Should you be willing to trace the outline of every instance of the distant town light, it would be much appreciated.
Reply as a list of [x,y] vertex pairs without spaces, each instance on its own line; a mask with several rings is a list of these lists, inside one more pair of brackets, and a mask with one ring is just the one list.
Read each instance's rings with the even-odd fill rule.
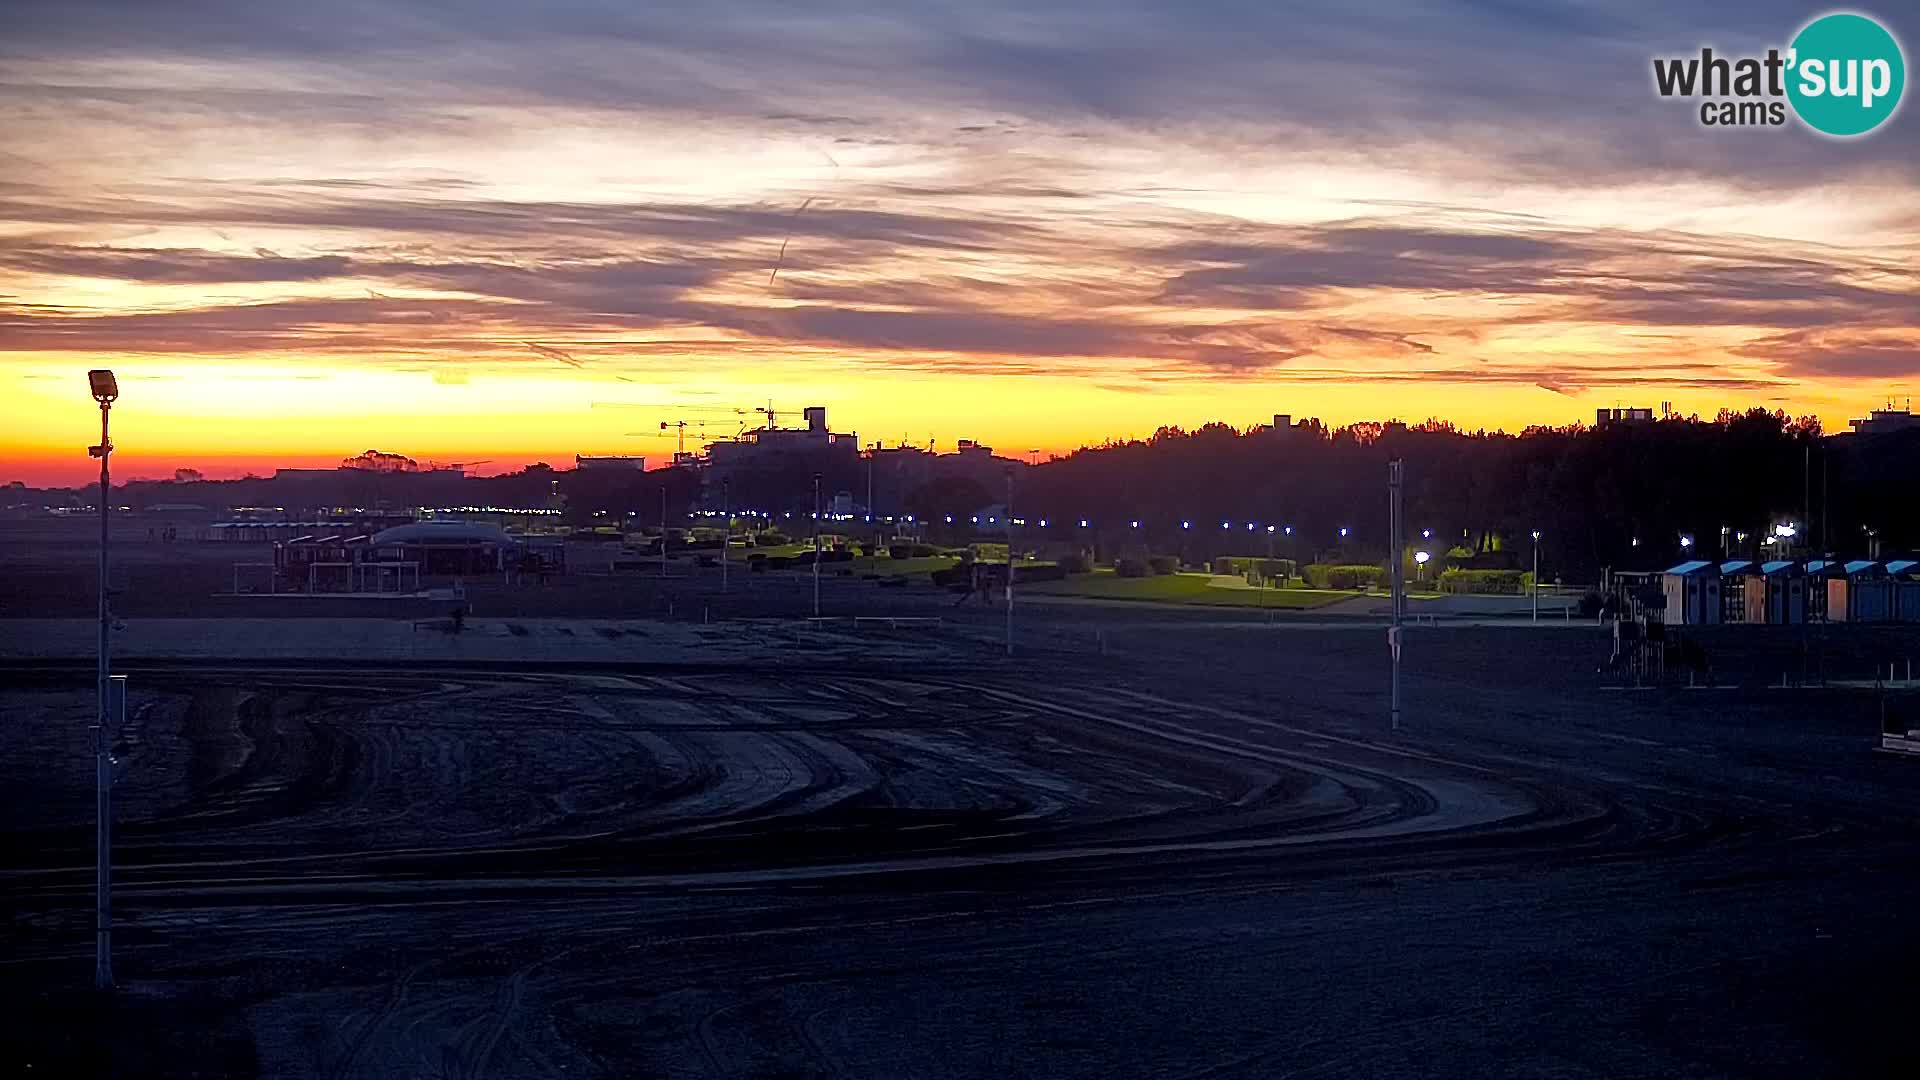
[[1048,522],[1046,518],[1040,518],[1038,524],[1042,528],[1047,527]]
[[1432,535],[1432,530],[1430,529],[1422,529],[1422,535],[1423,539],[1430,539]]
[[1288,525],[1283,528],[1283,532],[1287,535],[1291,535],[1293,528],[1291,525]]
[[1081,518],[1078,525],[1082,528],[1086,528],[1089,527],[1089,523],[1088,519]]
[[1266,527],[1266,531],[1270,534],[1274,533],[1276,531],[1276,527],[1272,525]]
[[1183,530],[1190,529],[1191,525],[1190,521],[1184,520],[1180,523]]
[[1341,527],[1339,530],[1340,537],[1345,538],[1349,535],[1349,527]]
[[1132,528],[1136,529],[1140,528],[1140,524],[1139,520],[1135,519],[1130,522]]

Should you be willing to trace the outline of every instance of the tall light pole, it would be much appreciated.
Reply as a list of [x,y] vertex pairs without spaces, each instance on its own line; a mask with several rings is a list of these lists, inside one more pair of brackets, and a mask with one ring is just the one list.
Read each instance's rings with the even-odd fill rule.
[[1538,623],[1539,559],[1539,543],[1541,535],[1540,530],[1536,529],[1531,532],[1533,544],[1532,560],[1533,564],[1532,605],[1532,621]]
[[664,580],[667,576],[667,556],[668,532],[667,507],[668,503],[666,486],[663,482],[660,490],[662,531],[661,542],[661,576]]
[[721,558],[722,580],[722,593],[726,594],[728,590],[728,550],[730,546],[731,532],[730,494],[729,490],[730,478],[724,478],[721,483],[723,506],[723,537]]
[[106,990],[114,987],[111,940],[111,802],[112,768],[109,722],[110,671],[109,652],[110,617],[108,580],[109,566],[110,475],[109,458],[112,447],[109,434],[109,414],[112,403],[117,399],[117,382],[111,370],[90,370],[89,379],[92,396],[99,403],[102,435],[99,445],[88,448],[91,455],[100,459],[100,535],[98,597],[99,624],[96,722],[92,729],[96,770],[96,988]]
[[820,616],[820,548],[821,474],[817,472],[813,474],[813,558],[812,577],[813,599],[813,614],[816,619]]
[[1391,728],[1396,731],[1400,725],[1400,667],[1402,643],[1402,616],[1404,585],[1402,559],[1404,548],[1402,537],[1404,462],[1396,459],[1389,462],[1391,563],[1390,574],[1392,598],[1392,611],[1389,638],[1392,667],[1391,680]]
[[1005,469],[1006,491],[1006,531],[1007,553],[1006,606],[1005,648],[1010,658],[1013,654],[1014,576],[1015,569],[1014,558],[1013,485],[1014,468],[1010,465]]

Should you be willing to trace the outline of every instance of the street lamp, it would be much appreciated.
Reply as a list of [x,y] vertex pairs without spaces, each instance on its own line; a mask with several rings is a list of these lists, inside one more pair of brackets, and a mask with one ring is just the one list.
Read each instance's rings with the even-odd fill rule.
[[111,915],[110,876],[112,759],[109,708],[110,678],[109,641],[110,617],[108,593],[110,500],[111,496],[109,458],[112,448],[109,432],[109,412],[118,395],[117,382],[111,370],[89,370],[91,397],[100,405],[101,443],[89,448],[90,455],[100,459],[100,533],[98,599],[97,716],[93,731],[96,773],[96,988],[106,990],[114,987],[111,953]]
[[1537,529],[1531,531],[1533,543],[1533,582],[1531,591],[1532,597],[1532,620],[1537,623],[1538,619],[1539,560],[1539,541],[1541,537],[1541,531]]
[[1419,550],[1414,553],[1414,560],[1417,565],[1417,575],[1419,580],[1424,581],[1424,568],[1430,559],[1430,553],[1424,550]]

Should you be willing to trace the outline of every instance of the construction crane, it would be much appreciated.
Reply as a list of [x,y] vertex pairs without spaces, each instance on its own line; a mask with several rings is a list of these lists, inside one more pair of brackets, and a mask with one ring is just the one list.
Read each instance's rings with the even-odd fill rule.
[[[666,431],[671,427],[677,429],[676,461],[683,457],[685,453],[684,445],[685,431],[688,426],[688,421],[681,419],[673,422],[661,421],[659,426],[661,431]],[[704,422],[699,422],[698,427],[702,439],[704,440]]]
[[[743,418],[738,423],[738,430],[744,431],[748,409],[732,406],[722,406],[630,403],[622,402],[592,402],[592,408],[661,410],[677,416],[682,413],[720,413]],[[687,421],[673,420],[661,425],[663,430],[674,425],[687,423]]]
[[477,466],[492,463],[490,459],[466,462],[449,462],[443,463],[430,460],[422,464],[428,471],[451,471],[464,473],[469,466]]

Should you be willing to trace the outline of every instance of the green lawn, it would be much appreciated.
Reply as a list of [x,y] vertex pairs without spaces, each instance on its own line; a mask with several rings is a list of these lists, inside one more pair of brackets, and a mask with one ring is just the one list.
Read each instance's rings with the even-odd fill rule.
[[922,557],[895,559],[887,557],[862,557],[854,559],[851,563],[834,564],[839,567],[850,567],[857,576],[871,573],[891,577],[927,574],[954,566],[960,561],[955,556],[926,556]]
[[730,550],[729,559],[739,558],[743,560],[756,554],[771,558],[810,555],[814,549],[811,539],[782,545],[762,547],[736,547]]
[[1124,579],[1110,570],[1097,570],[1089,574],[1072,576],[1063,581],[1041,582],[1020,585],[1019,589],[1028,593],[1119,600],[1150,601],[1191,605],[1301,609],[1317,607],[1357,594],[1349,592],[1280,588],[1262,590],[1215,588],[1208,584],[1212,575],[1185,573]]

